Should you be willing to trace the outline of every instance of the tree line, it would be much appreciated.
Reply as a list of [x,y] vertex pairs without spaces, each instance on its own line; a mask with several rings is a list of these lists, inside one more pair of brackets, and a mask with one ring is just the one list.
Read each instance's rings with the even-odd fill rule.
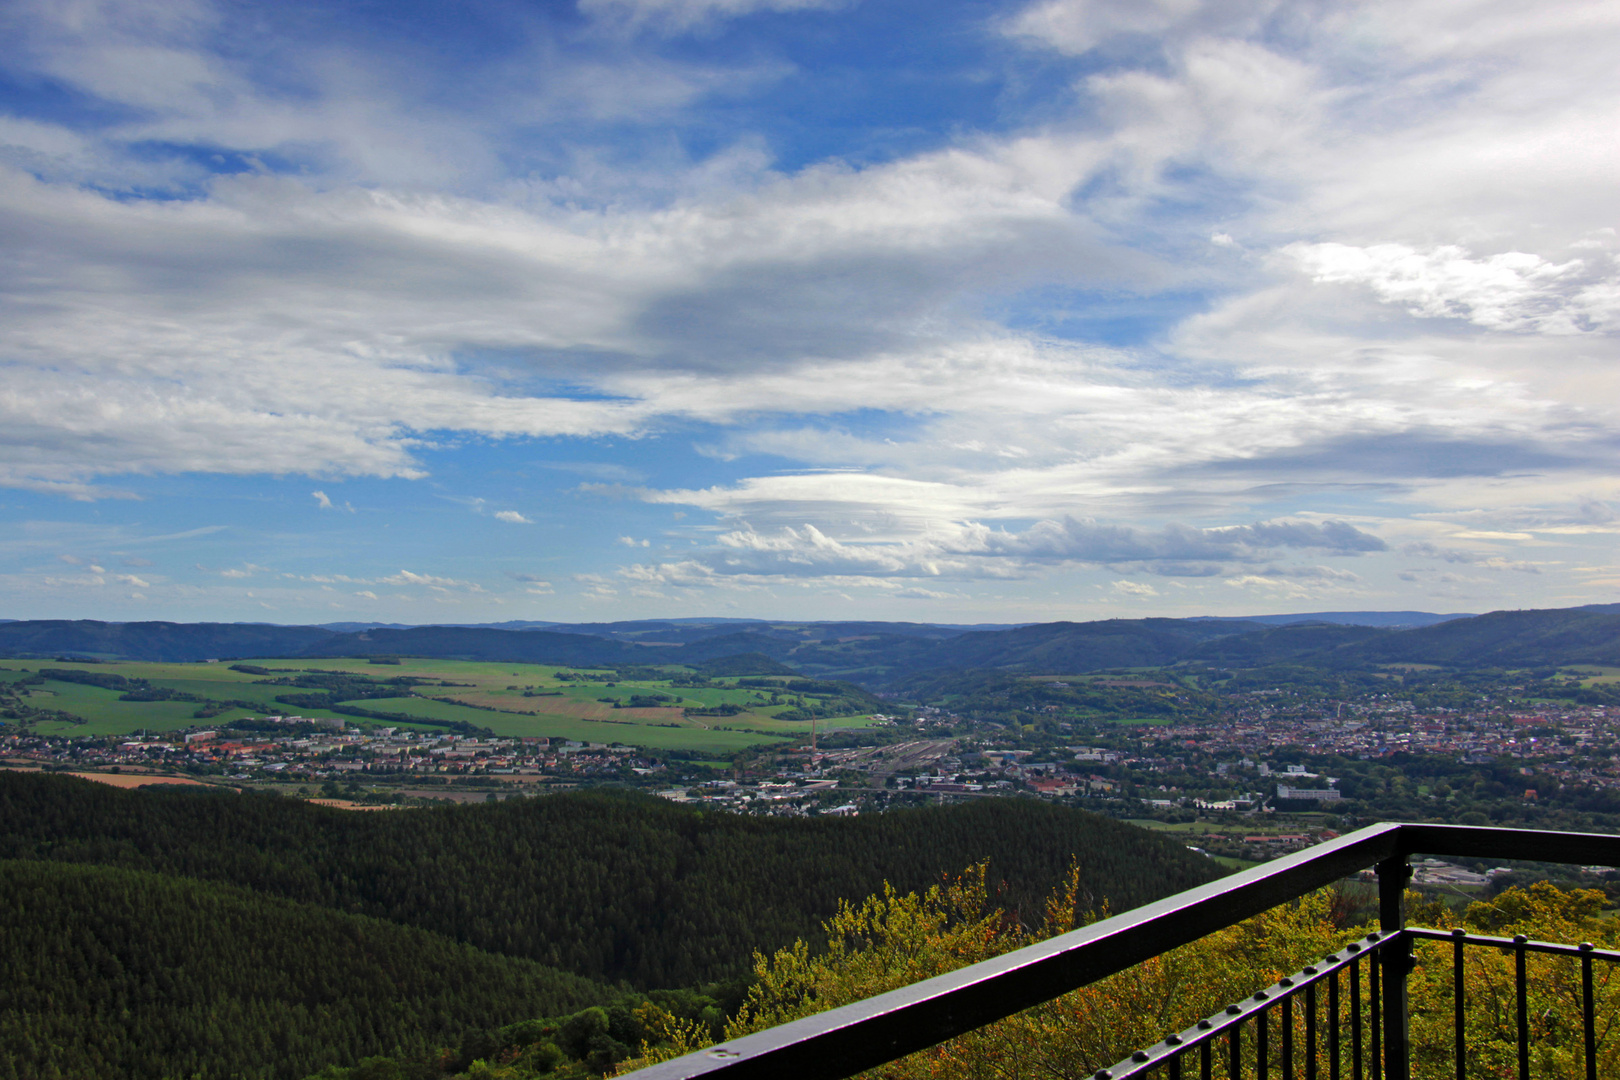
[[1085,887],[1095,902],[1130,907],[1211,879],[1219,868],[1166,839],[1081,811],[1026,800],[998,799],[848,819],[758,817],[696,810],[632,792],[602,789],[491,803],[372,814],[347,813],[277,796],[189,788],[122,790],[65,776],[0,772],[0,858],[100,864],[230,884],[275,896],[426,929],[485,950],[536,961],[586,977],[645,988],[691,986],[743,973],[752,952],[813,934],[842,897],[869,893],[887,879],[906,889],[926,887],[952,867],[989,856],[1009,910],[1038,911],[1045,887],[1074,856],[1085,869]]

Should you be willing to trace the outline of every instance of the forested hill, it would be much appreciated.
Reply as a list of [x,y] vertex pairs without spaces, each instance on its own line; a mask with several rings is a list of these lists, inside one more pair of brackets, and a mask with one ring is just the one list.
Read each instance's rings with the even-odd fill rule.
[[192,662],[221,657],[294,655],[336,635],[319,627],[251,624],[148,622],[111,623],[92,620],[32,620],[0,623],[0,655],[53,656],[67,654],[134,660]]
[[872,686],[890,685],[919,672],[972,669],[1065,673],[1199,661],[1226,666],[1296,663],[1329,668],[1384,663],[1421,663],[1457,667],[1542,666],[1579,663],[1620,665],[1620,614],[1598,604],[1587,608],[1495,612],[1408,629],[1324,622],[1278,625],[1222,619],[1125,619],[1037,624],[997,630],[920,632],[911,624],[854,624],[748,624],[742,631],[716,624],[706,634],[686,627],[677,636],[646,631],[648,643],[678,636],[680,643],[647,644],[589,633],[471,627],[381,628],[342,633],[319,627],[281,627],[244,624],[105,623],[52,621],[0,623],[0,656],[79,655],[132,659],[183,661],[246,656],[309,657],[403,655],[453,659],[549,663],[590,667],[660,664],[701,666],[745,654],[757,665],[783,664],[801,673],[842,678]]
[[531,959],[587,977],[651,987],[685,986],[745,971],[750,955],[814,935],[840,899],[869,895],[888,881],[903,890],[923,888],[981,859],[990,859],[992,879],[1006,882],[1002,902],[1038,920],[1042,898],[1076,857],[1087,894],[1120,911],[1209,880],[1219,868],[1170,840],[1099,816],[1029,800],[1001,799],[853,818],[790,819],[707,813],[646,796],[598,790],[487,804],[371,814],[345,813],[281,797],[188,789],[123,790],[62,776],[0,771],[0,858],[102,864],[228,883],[263,893],[427,929],[485,950]]
[[33,861],[0,863],[0,909],[13,914],[0,922],[0,1077],[11,1080],[57,1077],[157,1080],[172,1077],[246,1077],[297,1080],[333,1060],[354,1060],[381,1053],[422,1056],[483,1029],[577,1010],[610,997],[607,987],[524,960],[490,955],[425,931],[218,884],[118,868]]

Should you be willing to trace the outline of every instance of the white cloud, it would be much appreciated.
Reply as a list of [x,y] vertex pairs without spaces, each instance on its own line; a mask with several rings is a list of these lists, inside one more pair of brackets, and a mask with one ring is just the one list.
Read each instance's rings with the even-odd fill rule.
[[[1533,562],[1507,559],[1498,554],[1464,549],[1443,547],[1427,541],[1418,541],[1403,545],[1400,550],[1410,556],[1433,559],[1448,563],[1474,566],[1484,569],[1517,571],[1522,573],[1541,574],[1541,568]],[[1457,534],[1464,537],[1469,534]]]
[[1464,248],[1446,245],[1422,253],[1402,244],[1381,244],[1363,248],[1337,243],[1312,244],[1295,244],[1286,249],[1317,282],[1365,284],[1383,301],[1399,304],[1421,316],[1461,318],[1491,330],[1561,334],[1573,334],[1620,328],[1620,276],[1612,264],[1605,268],[1608,276],[1594,280],[1591,268],[1579,258],[1556,265],[1539,256],[1523,252],[1511,252],[1475,259]]
[[453,588],[474,589],[479,588],[472,583],[449,578],[415,573],[408,570],[402,570],[395,574],[377,579],[380,584],[421,586],[433,589],[444,589]]
[[[1167,577],[1220,576],[1232,565],[1256,564],[1277,549],[1315,549],[1342,556],[1384,550],[1382,540],[1343,522],[1267,522],[1213,529],[1171,526],[1159,531],[1071,519],[1038,522],[1019,533],[971,522],[936,527],[925,535],[901,540],[838,539],[809,524],[763,532],[748,528],[729,531],[677,562],[626,567],[619,574],[636,584],[700,588],[815,580],[825,582],[899,585],[917,578],[962,581],[1027,578],[1064,565],[1133,566]],[[1276,572],[1319,579],[1354,580],[1355,576],[1323,568]]]
[[630,536],[619,536],[616,542],[621,545],[634,548],[637,547],[645,548],[650,546],[650,541],[643,539],[638,540]]
[[1130,596],[1153,597],[1160,595],[1158,591],[1149,584],[1133,582],[1126,580],[1118,580],[1111,583],[1112,588],[1115,592]]
[[1162,33],[1181,23],[1204,6],[1201,0],[1039,0],[1007,22],[1005,30],[1015,36],[1029,38],[1064,52],[1076,54],[1084,53],[1120,35]]
[[532,523],[530,520],[517,511],[504,510],[495,512],[494,517],[498,520],[509,523],[518,524],[528,524]]
[[[1014,40],[1089,58],[1071,97],[1044,101],[1038,126],[968,134],[872,165],[831,162],[774,170],[765,140],[746,135],[708,161],[616,160],[576,131],[559,141],[579,157],[528,180],[503,175],[511,129],[566,113],[570,125],[688,109],[712,91],[739,94],[771,73],[682,68],[623,37],[513,97],[514,115],[448,113],[368,54],[295,57],[272,88],[253,75],[263,59],[220,48],[232,11],[198,2],[19,5],[14,66],[110,106],[106,128],[0,117],[0,358],[0,484],[82,498],[108,497],[96,477],[167,472],[421,478],[441,432],[532,438],[645,435],[691,419],[727,428],[702,437],[716,457],[773,454],[791,467],[706,488],[628,493],[717,515],[728,532],[670,580],[993,576],[1076,562],[1190,577],[1258,566],[1282,551],[1352,553],[1311,520],[1311,544],[1207,525],[1285,515],[1298,495],[1382,501],[1377,514],[1522,514],[1520,534],[1577,539],[1613,519],[1601,498],[1586,517],[1551,510],[1613,477],[1620,379],[1609,354],[1620,316],[1611,201],[1620,162],[1620,15],[1611,3],[1428,0],[1356,3],[1039,0],[996,28]],[[751,13],[823,7],[808,0],[587,0],[581,10],[600,25],[680,33]],[[1124,347],[1083,346],[1024,329],[1102,296],[1191,308]],[[242,156],[241,175],[210,177],[184,154],[154,165],[130,146],[203,146]],[[596,481],[649,482],[618,465],[594,467]],[[448,579],[395,575],[387,583],[466,590]],[[1471,565],[1543,567],[1503,550]],[[1306,580],[1270,566],[1255,579]],[[274,150],[296,167],[259,169]]]
[[835,8],[843,6],[850,0],[579,0],[578,8],[582,13],[615,25],[638,29],[652,29],[667,33],[685,32],[723,19],[736,18],[759,12],[787,12]]

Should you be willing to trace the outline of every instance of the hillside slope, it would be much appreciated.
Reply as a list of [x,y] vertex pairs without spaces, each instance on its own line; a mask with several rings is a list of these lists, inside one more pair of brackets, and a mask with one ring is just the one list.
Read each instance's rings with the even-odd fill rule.
[[598,790],[479,805],[357,815],[272,796],[155,789],[131,792],[54,775],[0,773],[0,857],[123,866],[229,883],[278,896],[428,929],[492,952],[521,956],[592,978],[629,981],[644,988],[684,986],[743,972],[752,953],[813,935],[841,898],[869,895],[887,881],[904,890],[923,888],[979,860],[990,859],[992,876],[1007,883],[1005,903],[1038,916],[1041,900],[1074,857],[1080,860],[1087,892],[1120,911],[1211,879],[1220,869],[1164,837],[1084,812],[1028,800],[1002,799],[855,818],[785,819],[702,812],[646,796]]
[[1464,667],[1485,666],[1519,667],[1581,663],[1611,665],[1620,664],[1620,614],[1580,609],[1497,611],[1469,619],[1460,619],[1406,632],[1388,638],[1371,640],[1354,650],[1360,659],[1371,661],[1425,663]]
[[[0,655],[87,654],[131,659],[185,661],[238,656],[318,657],[392,655],[591,666],[676,664],[699,665],[742,654],[765,658],[807,674],[847,678],[873,687],[923,672],[972,669],[1072,673],[1200,660],[1232,667],[1292,663],[1331,667],[1383,663],[1429,663],[1456,667],[1620,664],[1620,614],[1595,605],[1585,608],[1495,612],[1406,629],[1328,622],[1275,624],[1224,619],[1130,619],[1032,624],[1009,629],[925,632],[909,624],[830,624],[813,633],[766,624],[669,630],[649,629],[645,644],[595,633],[483,627],[431,626],[338,633],[320,627],[281,627],[246,624],[103,623],[88,621],[0,622]],[[853,632],[835,637],[834,628]]]
[[144,622],[112,623],[89,620],[32,620],[0,623],[0,655],[91,655],[133,660],[193,662],[222,657],[294,655],[320,641],[337,636],[331,631],[316,627],[255,624]]
[[27,914],[0,922],[0,1080],[113,1076],[137,1080],[200,1076],[296,1080],[329,1062],[382,1053],[420,1054],[495,1025],[572,1011],[609,996],[608,988],[525,960],[490,955],[424,931],[226,886],[113,867],[26,861],[0,863],[0,910]]

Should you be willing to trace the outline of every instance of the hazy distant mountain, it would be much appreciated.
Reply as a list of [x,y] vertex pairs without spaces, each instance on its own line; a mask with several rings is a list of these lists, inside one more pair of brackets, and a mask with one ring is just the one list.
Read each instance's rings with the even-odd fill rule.
[[430,626],[401,629],[372,629],[349,634],[332,634],[299,650],[298,656],[406,655],[491,661],[540,662],[580,665],[609,665],[617,663],[657,663],[651,656],[654,650],[586,635],[530,630],[518,631],[446,626]]
[[1415,611],[1391,611],[1387,612],[1323,612],[1233,617],[1212,616],[1201,618],[1213,621],[1232,621],[1258,623],[1268,625],[1286,625],[1311,622],[1374,627],[1421,627],[1457,619],[1474,617],[1473,613],[1439,614]]
[[140,622],[108,623],[90,620],[33,620],[0,624],[0,655],[75,655],[153,661],[198,661],[222,657],[295,655],[319,641],[333,636],[331,631],[309,626],[278,626],[269,624]]
[[252,656],[306,657],[396,655],[601,666],[659,663],[701,664],[745,654],[814,674],[835,676],[873,685],[919,671],[984,668],[1066,674],[1196,660],[1228,667],[1291,663],[1333,667],[1400,662],[1468,666],[1539,666],[1567,663],[1620,664],[1620,605],[1592,605],[1582,608],[1522,611],[1451,617],[1416,612],[1330,613],[1237,620],[1220,618],[1112,620],[976,629],[909,623],[801,623],[746,620],[658,620],[597,624],[550,624],[557,629],[464,626],[362,627],[346,632],[330,627],[251,624],[101,623],[87,620],[0,622],[0,655],[71,656],[179,661]]

